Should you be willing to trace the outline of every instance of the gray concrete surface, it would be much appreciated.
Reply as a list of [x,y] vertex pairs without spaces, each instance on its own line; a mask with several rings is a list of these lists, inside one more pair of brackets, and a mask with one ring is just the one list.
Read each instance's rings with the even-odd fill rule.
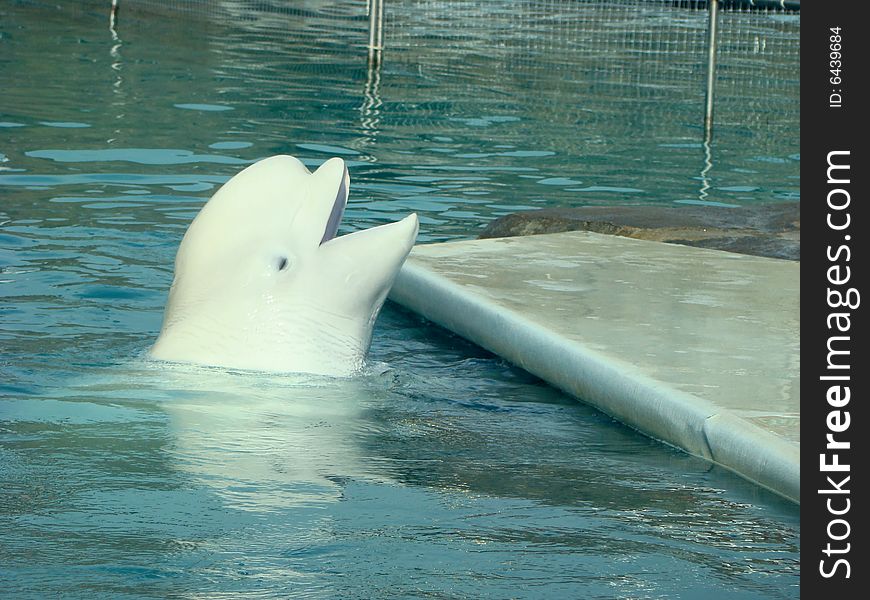
[[644,433],[726,467],[794,501],[799,503],[799,263],[587,232],[551,234],[416,246],[392,289],[391,299],[428,319],[476,343]]

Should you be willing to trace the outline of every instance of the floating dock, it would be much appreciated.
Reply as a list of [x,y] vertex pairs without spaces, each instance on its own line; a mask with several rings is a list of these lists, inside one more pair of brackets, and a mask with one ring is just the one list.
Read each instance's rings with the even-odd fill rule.
[[795,502],[799,502],[800,471],[799,442],[799,266],[797,262],[586,232],[565,233],[420,245],[413,250],[392,288],[391,300],[477,344],[641,432],[723,466]]

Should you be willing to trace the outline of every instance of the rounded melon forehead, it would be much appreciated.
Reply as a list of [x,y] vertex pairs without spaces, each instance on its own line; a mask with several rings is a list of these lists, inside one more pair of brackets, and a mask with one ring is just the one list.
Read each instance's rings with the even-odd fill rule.
[[297,158],[283,155],[268,158],[246,168],[223,185],[206,204],[191,224],[181,243],[176,262],[176,270],[206,268],[210,263],[223,260],[223,256],[236,254],[251,246],[270,242],[290,245],[298,252],[316,248],[324,238],[324,232],[331,227],[336,228],[341,211],[335,216],[338,194],[345,194],[341,201],[341,210],[346,197],[346,168],[342,159],[336,158],[325,161],[313,174]]

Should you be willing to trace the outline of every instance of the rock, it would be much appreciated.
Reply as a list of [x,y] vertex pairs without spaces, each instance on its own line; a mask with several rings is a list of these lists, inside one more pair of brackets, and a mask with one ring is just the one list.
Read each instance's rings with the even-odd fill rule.
[[731,208],[714,206],[656,206],[652,205],[600,206],[543,209],[506,215],[490,223],[480,235],[479,239],[563,232],[580,230],[715,249],[753,255],[795,260],[800,259],[800,202],[782,202],[761,205]]

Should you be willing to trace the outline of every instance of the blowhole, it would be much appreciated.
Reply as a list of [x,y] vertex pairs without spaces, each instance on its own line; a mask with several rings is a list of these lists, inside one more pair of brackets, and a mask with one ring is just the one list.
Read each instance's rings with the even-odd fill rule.
[[288,258],[286,257],[280,257],[279,261],[278,262],[278,270],[280,271],[284,270],[288,267],[289,263]]

